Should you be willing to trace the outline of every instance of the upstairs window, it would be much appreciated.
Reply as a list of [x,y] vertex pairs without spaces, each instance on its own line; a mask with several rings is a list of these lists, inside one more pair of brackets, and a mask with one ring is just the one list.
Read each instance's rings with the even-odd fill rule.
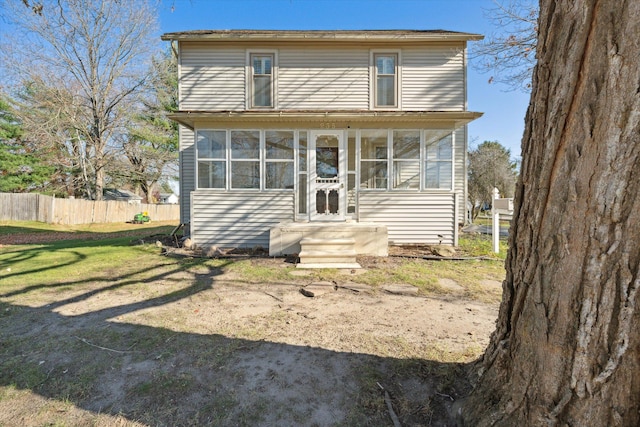
[[274,54],[256,54],[250,54],[251,72],[251,84],[252,88],[251,99],[251,106],[258,108],[273,108],[273,72]]
[[379,53],[374,55],[374,96],[375,102],[374,106],[377,108],[394,107],[398,107],[397,92],[397,55],[388,53]]

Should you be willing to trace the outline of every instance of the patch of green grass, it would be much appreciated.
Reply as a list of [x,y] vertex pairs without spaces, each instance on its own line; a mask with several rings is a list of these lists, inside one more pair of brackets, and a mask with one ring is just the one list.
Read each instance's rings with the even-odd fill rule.
[[191,374],[184,372],[172,373],[159,371],[161,372],[154,372],[152,378],[148,381],[144,381],[133,386],[128,392],[137,396],[151,395],[156,396],[169,396],[189,389],[195,380]]
[[96,283],[104,283],[105,287],[125,286],[163,278],[175,272],[197,268],[203,265],[203,271],[209,272],[204,259],[179,259],[160,256],[160,249],[150,244],[132,245],[132,238],[128,236],[97,240],[64,240],[38,245],[7,246],[0,249],[0,295],[5,297],[21,294],[35,295],[42,292],[80,290],[87,285],[95,286]]
[[5,379],[11,387],[34,389],[44,383],[47,378],[47,374],[43,367],[38,362],[32,361],[27,361],[22,357],[16,355],[8,358],[2,357],[3,361],[0,370],[1,377]]
[[126,232],[143,232],[152,231],[148,234],[168,234],[174,229],[176,224],[173,222],[158,222],[141,224],[119,223],[96,223],[69,225],[51,224],[34,221],[6,221],[0,221],[0,235],[16,234],[17,233],[24,234],[50,232],[67,233],[97,233],[95,234]]
[[[218,425],[223,425],[230,423],[229,416],[238,405],[238,401],[230,394],[222,394],[205,402],[200,411],[202,414],[206,414],[213,426]],[[195,422],[190,425],[196,425],[199,423]]]
[[499,253],[495,253],[493,250],[492,236],[466,234],[459,237],[458,248],[461,252],[468,256],[483,257],[490,257],[502,260],[505,260],[508,249],[507,239],[501,238],[499,242]]

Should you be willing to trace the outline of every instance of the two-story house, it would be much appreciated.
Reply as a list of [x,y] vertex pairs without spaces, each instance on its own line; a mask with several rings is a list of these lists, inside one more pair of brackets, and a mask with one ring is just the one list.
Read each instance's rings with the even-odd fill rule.
[[217,30],[167,33],[161,39],[171,41],[179,62],[179,111],[171,117],[180,123],[180,148],[181,222],[187,225],[195,244],[225,247],[268,247],[273,255],[299,252],[299,241],[306,236],[352,236],[354,230],[361,234],[358,253],[386,254],[387,240],[391,244],[426,243],[456,244],[458,224],[465,218],[467,124],[482,114],[467,111],[466,82],[466,42],[481,39],[482,35],[438,30],[314,31]]

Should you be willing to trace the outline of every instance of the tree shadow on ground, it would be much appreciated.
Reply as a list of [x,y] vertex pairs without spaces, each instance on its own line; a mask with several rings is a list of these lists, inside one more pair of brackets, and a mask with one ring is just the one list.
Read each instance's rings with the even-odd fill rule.
[[[49,423],[77,424],[96,423],[96,417],[107,416],[157,426],[204,425],[226,426],[289,425],[391,425],[381,385],[389,391],[393,405],[403,425],[451,425],[448,413],[452,400],[468,392],[468,385],[462,381],[466,365],[390,358],[267,341],[235,338],[231,331],[228,335],[193,333],[176,330],[170,318],[164,328],[122,321],[122,316],[162,306],[215,288],[221,267],[197,275],[191,285],[139,301],[84,312],[77,315],[62,315],[59,310],[70,304],[81,304],[89,298],[124,284],[109,284],[45,306],[35,307],[0,302],[0,385],[3,389],[0,405],[10,405],[13,412],[1,409],[0,423],[27,425]],[[50,400],[67,402],[88,412],[81,416],[42,407],[34,408],[18,394],[27,390]]]

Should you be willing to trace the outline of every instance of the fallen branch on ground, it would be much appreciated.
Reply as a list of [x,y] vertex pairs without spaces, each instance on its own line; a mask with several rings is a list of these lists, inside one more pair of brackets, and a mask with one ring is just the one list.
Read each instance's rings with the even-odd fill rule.
[[379,382],[376,383],[384,393],[384,396],[387,407],[391,418],[394,425],[394,427],[401,427],[400,421],[399,420],[393,408],[392,402],[389,394]]
[[391,257],[407,258],[418,259],[430,260],[443,261],[465,261],[470,260],[493,261],[500,261],[500,259],[486,256],[468,257],[460,256],[444,257],[432,255],[411,255],[393,254],[388,256]]
[[79,336],[75,336],[73,337],[84,343],[90,346],[103,350],[117,353],[122,354],[127,353],[132,351],[127,351],[117,350],[109,348],[96,345],[83,338],[77,337]]
[[283,299],[280,298],[267,292],[263,292],[267,295],[279,301],[279,302],[283,302]]
[[452,401],[454,401],[454,398],[451,396],[450,395],[437,392],[435,392],[436,395],[448,398]]

